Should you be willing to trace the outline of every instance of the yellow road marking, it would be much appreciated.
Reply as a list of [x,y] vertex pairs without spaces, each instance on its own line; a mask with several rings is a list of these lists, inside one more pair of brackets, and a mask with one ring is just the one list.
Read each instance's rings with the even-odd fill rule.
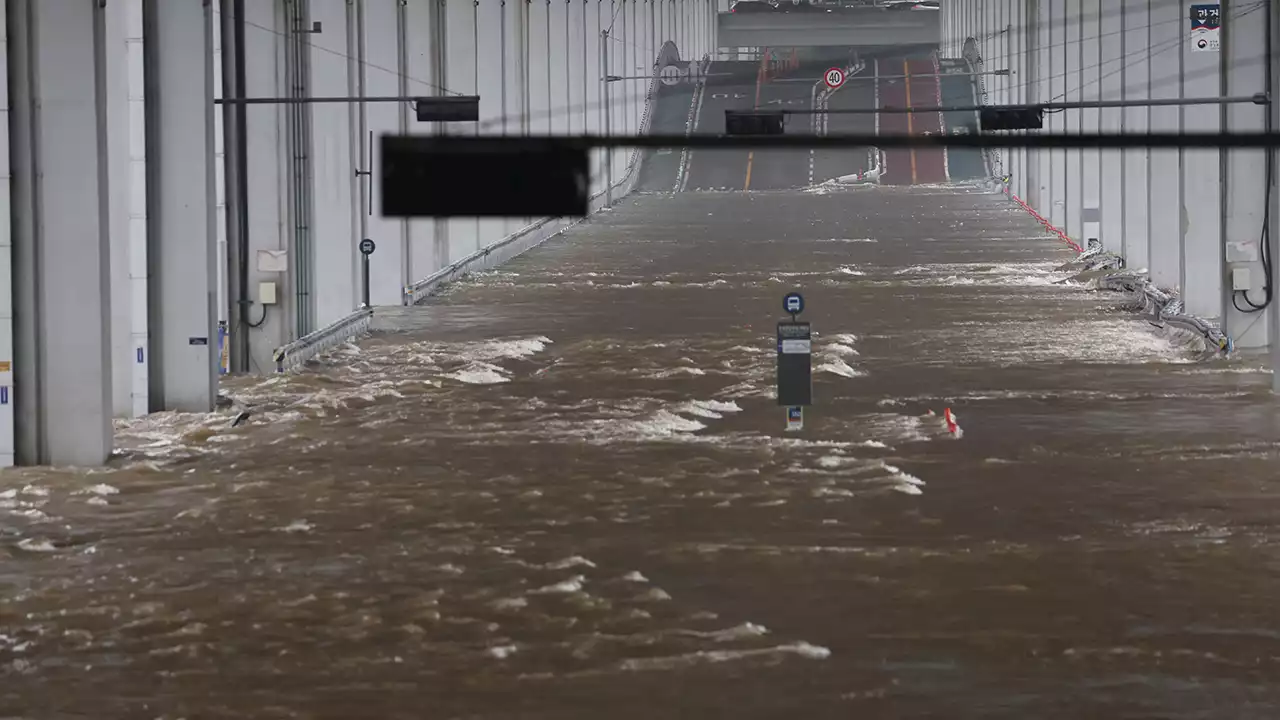
[[[910,82],[909,63],[905,58],[903,62],[906,103],[908,110],[912,107],[910,91]],[[914,147],[910,149],[912,184],[918,184],[917,161],[916,151]],[[908,134],[914,134],[913,125],[913,113],[907,112],[908,128]]]
[[743,190],[749,190],[751,181],[753,161],[754,157],[754,151],[749,151],[744,187]]

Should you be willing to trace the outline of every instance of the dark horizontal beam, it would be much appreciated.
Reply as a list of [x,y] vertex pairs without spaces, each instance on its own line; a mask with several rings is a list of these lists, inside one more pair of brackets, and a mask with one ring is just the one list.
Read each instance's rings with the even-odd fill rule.
[[221,105],[225,104],[230,105],[242,104],[248,105],[283,104],[320,104],[335,103],[340,104],[363,103],[385,103],[394,102],[413,103],[424,98],[420,96],[328,96],[324,97],[286,97],[266,98],[262,97],[246,98],[214,98],[214,104]]
[[1251,96],[1244,96],[1209,98],[1182,98],[1117,101],[1088,101],[1016,105],[954,106],[921,106],[822,110],[812,109],[802,110],[782,109],[783,113],[788,115],[841,114],[878,114],[952,112],[977,112],[988,110],[1038,109],[1045,112],[1053,112],[1061,110],[1178,106],[1244,104],[1267,105],[1270,101],[1266,94],[1259,93]]
[[794,134],[758,136],[697,135],[590,136],[494,136],[480,137],[415,135],[410,137],[421,143],[447,142],[462,147],[473,141],[496,142],[508,147],[517,147],[522,143],[530,143],[530,147],[553,145],[572,148],[712,149],[812,149],[878,147],[882,149],[959,147],[964,148],[1092,148],[1115,149],[1160,148],[1208,149],[1213,148],[1280,149],[1280,132],[1260,133],[1049,134],[1001,135],[987,134],[889,135],[843,134],[821,136],[809,134]]

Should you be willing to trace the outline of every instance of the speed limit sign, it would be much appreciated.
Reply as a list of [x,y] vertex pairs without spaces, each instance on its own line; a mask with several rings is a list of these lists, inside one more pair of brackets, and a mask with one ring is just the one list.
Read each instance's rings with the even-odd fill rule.
[[846,78],[843,70],[837,67],[832,67],[826,71],[824,80],[827,86],[832,89],[836,89],[840,87],[844,84]]

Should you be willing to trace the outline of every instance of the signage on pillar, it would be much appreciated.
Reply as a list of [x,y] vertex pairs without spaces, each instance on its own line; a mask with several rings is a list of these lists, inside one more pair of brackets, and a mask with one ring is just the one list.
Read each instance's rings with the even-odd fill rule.
[[786,431],[799,431],[803,429],[803,406],[791,406],[787,408],[787,420]]
[[359,248],[360,253],[366,256],[373,254],[377,248],[375,242],[371,239],[366,238],[360,241]]
[[1221,14],[1221,4],[1195,4],[1190,6],[1190,42],[1191,50],[1195,52],[1220,52]]

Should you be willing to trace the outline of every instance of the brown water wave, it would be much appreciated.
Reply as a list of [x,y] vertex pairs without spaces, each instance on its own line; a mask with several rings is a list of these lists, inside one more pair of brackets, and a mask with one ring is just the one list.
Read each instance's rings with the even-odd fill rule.
[[[1200,349],[1113,308],[1115,299],[1060,282],[1061,249],[995,196],[938,189],[653,196],[633,200],[502,269],[459,284],[425,306],[380,312],[378,332],[300,375],[229,381],[237,407],[208,416],[159,415],[121,425],[121,455],[104,471],[21,469],[0,477],[0,715],[15,717],[644,717],[1271,717],[1280,706],[1280,627],[1271,608],[1277,592],[1277,418],[1267,376],[1246,358],[1203,362]],[[783,291],[804,290],[815,330],[815,399],[802,433],[787,433],[773,397],[773,330]],[[964,435],[948,433],[944,409],[953,409]]]

